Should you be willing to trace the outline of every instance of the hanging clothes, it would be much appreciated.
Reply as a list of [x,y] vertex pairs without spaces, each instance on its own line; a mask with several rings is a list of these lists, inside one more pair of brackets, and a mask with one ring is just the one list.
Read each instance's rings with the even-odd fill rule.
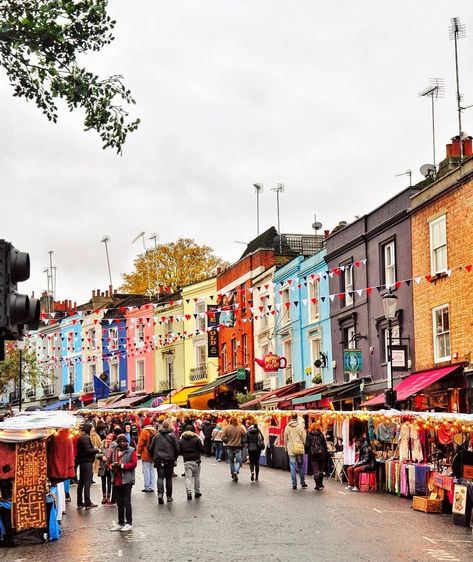
[[350,440],[350,426],[349,419],[346,417],[343,421],[342,431],[343,443],[343,449],[344,465],[353,465],[355,462],[355,442]]
[[15,452],[15,444],[0,442],[0,480],[14,478],[15,474],[15,461],[16,457]]
[[399,436],[399,459],[402,461],[407,461],[411,460],[410,447],[410,433],[408,424],[403,424],[400,429]]
[[68,429],[60,429],[55,436],[50,439],[48,445],[48,477],[55,483],[63,481],[67,479],[75,477],[74,456],[75,458],[73,440]]
[[409,434],[410,436],[410,444],[411,460],[415,462],[423,462],[424,456],[422,446],[417,429],[411,425]]

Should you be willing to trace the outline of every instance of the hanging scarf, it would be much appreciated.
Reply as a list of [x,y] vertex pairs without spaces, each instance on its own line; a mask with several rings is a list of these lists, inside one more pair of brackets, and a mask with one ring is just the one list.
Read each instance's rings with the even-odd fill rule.
[[18,532],[26,529],[47,527],[46,510],[47,472],[46,440],[38,439],[17,444],[16,467],[16,476],[14,482],[12,504],[12,525]]

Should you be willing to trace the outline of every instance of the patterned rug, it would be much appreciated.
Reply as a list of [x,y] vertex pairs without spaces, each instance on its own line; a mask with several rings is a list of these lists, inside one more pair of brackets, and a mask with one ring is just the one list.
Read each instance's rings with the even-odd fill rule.
[[47,472],[46,439],[38,439],[17,444],[16,465],[16,471],[14,483],[12,503],[12,525],[17,532],[32,528],[47,528],[46,514]]

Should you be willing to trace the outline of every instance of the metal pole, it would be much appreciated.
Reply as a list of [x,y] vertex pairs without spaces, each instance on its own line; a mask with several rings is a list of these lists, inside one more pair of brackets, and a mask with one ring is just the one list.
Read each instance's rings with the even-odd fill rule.
[[433,164],[435,168],[436,166],[436,158],[435,137],[435,121],[434,100],[434,93],[432,93],[431,96],[431,101],[432,121],[432,132],[433,152]]
[[109,276],[110,286],[113,287],[111,272],[111,268],[109,255],[108,246],[108,240],[107,240],[103,243],[105,244],[106,254],[107,261],[108,267]]
[[388,359],[387,386],[389,391],[392,391],[393,387],[392,372],[392,328],[391,321],[392,320],[388,319]]
[[257,235],[258,237],[260,233],[259,216],[259,189],[256,190],[257,206]]
[[22,351],[20,348],[19,353],[19,410],[21,413],[22,407]]
[[73,391],[72,384],[72,375],[73,374],[69,373],[69,410],[72,410],[72,389]]
[[462,125],[461,114],[462,110],[461,103],[461,97],[459,83],[459,76],[458,53],[457,43],[458,37],[458,28],[459,27],[455,26],[454,33],[454,40],[455,60],[456,76],[457,98],[458,123],[459,127],[460,151],[460,155],[461,163],[463,160],[463,153],[462,130]]

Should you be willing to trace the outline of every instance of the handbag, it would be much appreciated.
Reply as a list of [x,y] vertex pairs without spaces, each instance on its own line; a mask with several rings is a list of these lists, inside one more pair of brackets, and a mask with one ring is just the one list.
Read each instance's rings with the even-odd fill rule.
[[304,444],[299,442],[297,442],[292,444],[292,449],[293,455],[297,455],[296,456],[304,454],[305,450]]
[[263,451],[265,448],[265,444],[263,436],[261,432],[259,432],[258,437],[258,446],[261,451]]

